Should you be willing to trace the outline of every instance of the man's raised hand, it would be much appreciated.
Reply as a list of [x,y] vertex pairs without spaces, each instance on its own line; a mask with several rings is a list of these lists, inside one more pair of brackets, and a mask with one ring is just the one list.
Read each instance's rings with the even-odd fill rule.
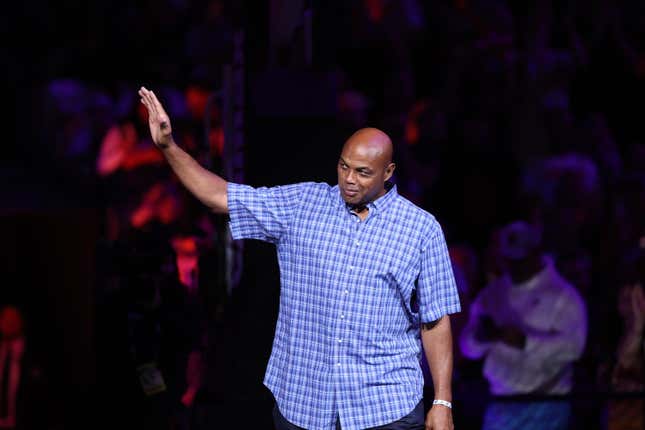
[[148,111],[148,119],[151,136],[153,141],[158,148],[163,149],[167,148],[174,143],[172,135],[172,129],[169,117],[154,93],[142,86],[138,92],[141,98],[141,102],[144,104]]

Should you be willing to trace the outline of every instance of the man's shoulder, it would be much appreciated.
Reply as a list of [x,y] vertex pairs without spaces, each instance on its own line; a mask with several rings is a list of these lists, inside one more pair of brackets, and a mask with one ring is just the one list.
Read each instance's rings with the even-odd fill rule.
[[292,183],[270,186],[265,188],[290,189],[297,189],[305,191],[318,192],[328,192],[332,187],[328,184],[323,182],[309,181],[301,181]]
[[402,216],[406,218],[412,219],[422,227],[431,233],[435,233],[441,230],[440,223],[432,213],[416,204],[400,194],[398,194],[396,201],[396,216]]
[[335,187],[323,182],[306,181],[277,186],[274,188],[282,190],[277,195],[288,195],[297,199],[300,207],[311,209],[323,207],[327,207],[334,199],[334,195]]
[[323,182],[309,181],[305,181],[301,182],[298,182],[282,186],[284,187],[288,187],[296,189],[302,194],[303,200],[307,200],[307,199],[315,201],[319,199],[324,196],[329,196],[331,191],[333,190],[333,187],[328,184]]
[[264,185],[256,186],[242,183],[228,182],[229,191],[233,190],[234,191],[253,190],[270,194],[275,193],[277,194],[282,193],[298,192],[302,193],[311,192],[316,192],[320,193],[329,191],[332,187],[328,184],[320,182],[308,181],[296,182],[286,184]]
[[558,271],[557,267],[553,267],[553,273],[552,280],[550,284],[551,288],[554,288],[561,295],[568,297],[570,300],[579,301],[586,304],[586,299],[583,294],[578,287],[571,282],[567,279]]
[[323,182],[309,181],[305,181],[307,182],[300,182],[299,185],[305,188],[309,189],[313,191],[325,192],[329,192],[333,188],[330,184]]

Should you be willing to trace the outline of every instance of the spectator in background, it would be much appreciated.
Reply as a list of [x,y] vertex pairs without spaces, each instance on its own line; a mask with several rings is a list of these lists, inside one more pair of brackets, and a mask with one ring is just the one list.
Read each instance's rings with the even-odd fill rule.
[[133,227],[139,229],[145,228],[149,223],[160,223],[164,225],[168,225],[178,218],[181,208],[178,193],[172,182],[156,182],[142,195],[140,203],[137,207],[133,209],[129,219],[129,224]]
[[199,239],[196,235],[187,233],[177,233],[171,239],[171,243],[176,255],[176,262],[178,273],[178,279],[182,286],[191,294],[195,294],[198,288],[199,270],[199,263],[200,250]]
[[600,365],[598,369],[599,386],[610,395],[607,403],[604,427],[609,430],[639,430],[645,427],[645,404],[642,397],[645,392],[645,294],[643,288],[645,277],[645,243],[627,253],[619,268],[618,287],[614,300],[615,306],[614,311],[605,319],[608,332],[609,342],[604,344],[611,353]]
[[603,192],[596,163],[587,155],[576,153],[568,153],[544,158],[534,163],[531,167],[524,170],[520,193],[525,193],[524,198],[532,196],[534,203],[539,207],[533,215],[535,221],[543,231],[543,246],[556,256],[569,255],[581,247],[590,251],[596,244],[595,232],[600,226],[601,207]]
[[0,308],[0,429],[23,430],[40,430],[54,427],[54,423],[49,421],[52,416],[49,409],[53,403],[47,394],[46,373],[41,353],[35,349],[35,345],[28,337],[25,330],[25,323],[22,311],[14,305],[5,305]]
[[166,196],[165,188],[160,185],[156,188],[154,187],[158,182],[162,172],[159,168],[163,164],[163,159],[144,133],[147,122],[147,111],[137,104],[122,118],[114,122],[103,135],[95,164],[96,173],[103,187],[106,207],[106,236],[111,240],[115,240],[133,226],[138,227],[144,224],[147,213],[142,213],[140,206],[150,202],[160,204],[161,197]]
[[[483,359],[483,373],[489,384],[490,393],[497,397],[524,395],[539,396],[564,395],[571,392],[573,380],[573,364],[581,355],[586,342],[587,324],[586,305],[578,291],[558,273],[551,258],[542,252],[540,230],[524,221],[517,221],[504,226],[499,232],[499,249],[505,264],[505,273],[490,283],[478,294],[469,311],[469,320],[460,337],[460,346],[463,354],[472,359]],[[550,402],[537,400],[528,402],[493,401],[489,404],[484,421],[484,429],[567,429],[571,406],[566,402]]]
[[606,210],[608,212],[607,221],[599,232],[602,246],[598,248],[598,259],[597,257],[598,272],[602,277],[605,284],[616,282],[611,275],[615,272],[615,268],[625,259],[625,252],[633,248],[633,244],[645,236],[645,170],[641,172],[626,171],[608,192],[608,200]]
[[118,288],[104,300],[98,312],[99,374],[106,379],[103,383],[108,401],[119,410],[110,417],[110,423],[115,427],[131,426],[135,428],[163,430],[184,430],[190,428],[193,408],[201,390],[205,367],[202,353],[205,339],[205,318],[200,296],[195,289],[189,289],[180,280],[177,255],[167,234],[160,232],[137,231],[119,239],[114,249]]
[[448,132],[445,114],[438,105],[436,100],[425,98],[414,103],[407,113],[403,135],[404,144],[398,149],[400,162],[405,167],[403,175],[397,179],[406,196],[419,205],[434,212],[440,211],[440,205],[435,200],[438,180],[441,173],[441,163],[448,137]]
[[95,174],[93,163],[97,149],[97,142],[106,125],[113,121],[113,103],[104,89],[78,79],[53,79],[44,89],[44,102],[39,111],[35,108],[44,126],[35,131],[42,135],[42,141],[46,142],[41,154],[46,154],[48,158],[41,161],[48,161],[47,170],[60,172],[62,177],[70,181],[64,184],[77,190],[94,184]]
[[143,165],[158,163],[162,161],[158,154],[153,153],[148,149],[155,149],[144,144],[140,130],[141,124],[145,124],[147,120],[146,111],[137,107],[135,116],[130,116],[115,124],[110,127],[102,139],[100,150],[96,163],[96,171],[99,176],[107,176],[114,173],[120,169],[127,171]]

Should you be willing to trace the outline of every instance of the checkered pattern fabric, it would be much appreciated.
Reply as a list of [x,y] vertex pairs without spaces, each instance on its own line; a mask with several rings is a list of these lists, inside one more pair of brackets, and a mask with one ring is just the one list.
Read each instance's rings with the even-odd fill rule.
[[[280,411],[293,424],[308,429],[334,429],[338,415],[344,430],[364,429],[393,422],[409,413],[422,398],[423,377],[419,362],[421,351],[419,324],[436,320],[444,315],[460,311],[459,299],[443,232],[434,217],[399,195],[395,186],[369,206],[368,216],[363,222],[345,206],[337,186],[309,182],[268,188],[258,188],[232,183],[228,184],[228,202],[231,232],[234,239],[251,238],[276,244],[281,276],[280,305],[273,346],[264,381],[275,397]],[[413,295],[417,297],[418,307],[411,305]]]

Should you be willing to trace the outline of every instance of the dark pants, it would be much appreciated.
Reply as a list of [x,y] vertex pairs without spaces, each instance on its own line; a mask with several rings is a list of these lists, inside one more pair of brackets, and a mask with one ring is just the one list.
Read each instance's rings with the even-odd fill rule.
[[[425,427],[424,403],[422,399],[417,405],[410,414],[392,423],[372,428],[368,430],[423,430]],[[276,430],[307,430],[293,424],[286,420],[279,410],[276,404],[274,405],[273,412],[273,419]],[[341,430],[340,420],[337,420],[336,425],[336,430]]]

